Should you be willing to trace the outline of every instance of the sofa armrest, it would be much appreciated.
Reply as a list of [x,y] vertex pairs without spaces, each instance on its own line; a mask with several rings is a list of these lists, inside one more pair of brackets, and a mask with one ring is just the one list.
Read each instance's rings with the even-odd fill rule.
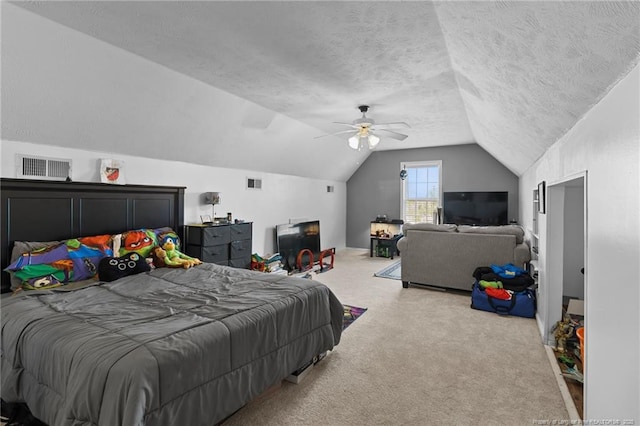
[[408,245],[408,241],[406,237],[402,236],[397,242],[396,245],[399,252],[402,253],[402,251],[406,249]]
[[514,263],[516,266],[523,267],[523,265],[531,260],[531,256],[530,249],[526,242],[520,243],[522,244],[517,244],[514,250]]

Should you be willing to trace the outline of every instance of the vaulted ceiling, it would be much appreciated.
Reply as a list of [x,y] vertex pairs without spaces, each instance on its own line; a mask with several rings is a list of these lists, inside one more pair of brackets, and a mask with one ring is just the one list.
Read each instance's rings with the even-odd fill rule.
[[[349,151],[345,137],[332,136],[318,140],[313,137],[345,129],[333,122],[348,122],[359,117],[358,104],[371,105],[368,115],[379,122],[402,121],[411,124],[406,141],[383,138],[378,151],[476,142],[516,174],[521,174],[534,162],[640,61],[640,4],[636,2],[524,2],[520,1],[472,2],[269,2],[124,1],[30,2],[12,3],[23,9],[250,102],[252,106],[241,120],[246,126],[269,132],[270,127],[293,122],[303,123],[305,137],[282,138],[272,149],[286,152],[287,161],[306,164],[295,169],[284,164],[281,157],[270,158],[256,150],[264,161],[249,161],[233,154],[238,146],[232,137],[213,138],[226,123],[217,122],[202,139],[185,137],[184,149],[172,151],[173,158],[194,163],[269,171],[346,180],[370,152]],[[9,124],[3,124],[3,137],[20,139]],[[218,155],[207,159],[213,143]],[[3,109],[11,108],[11,100],[3,99]],[[68,134],[69,147],[75,139],[80,139]]]

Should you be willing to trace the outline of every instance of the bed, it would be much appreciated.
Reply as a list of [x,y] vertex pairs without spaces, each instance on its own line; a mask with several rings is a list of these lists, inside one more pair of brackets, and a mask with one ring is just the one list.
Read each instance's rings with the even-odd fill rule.
[[[107,282],[88,282],[41,291],[26,291],[2,299],[2,400],[9,403],[26,403],[34,416],[50,425],[122,425],[217,424],[270,387],[339,343],[342,329],[343,306],[327,287],[316,281],[269,274],[205,263],[189,269],[161,268]],[[2,269],[9,265],[14,241],[54,241],[84,235],[112,233],[144,227],[168,227],[182,233],[184,188],[33,181],[2,179]],[[4,271],[1,288],[8,290],[11,284]],[[39,206],[39,214],[32,213]]]

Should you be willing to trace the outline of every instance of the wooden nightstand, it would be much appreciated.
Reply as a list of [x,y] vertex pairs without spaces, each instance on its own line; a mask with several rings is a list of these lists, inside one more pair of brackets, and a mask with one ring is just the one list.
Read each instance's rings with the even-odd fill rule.
[[235,224],[203,225],[186,225],[185,229],[186,247],[186,254],[198,258],[204,262],[213,263],[230,266],[238,268],[250,269],[251,262],[252,242],[252,223],[250,222]]

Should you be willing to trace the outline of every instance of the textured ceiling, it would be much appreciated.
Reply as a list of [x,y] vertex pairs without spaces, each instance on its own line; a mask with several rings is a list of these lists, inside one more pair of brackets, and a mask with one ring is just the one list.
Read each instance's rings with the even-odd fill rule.
[[[171,2],[165,1],[111,2],[107,1],[57,2],[14,2],[20,7],[254,103],[263,116],[244,118],[247,127],[267,126],[272,118],[264,108],[318,129],[314,136],[344,129],[331,122],[358,119],[357,104],[372,105],[369,116],[379,122],[404,121],[412,125],[404,142],[384,138],[377,149],[387,150],[477,142],[511,170],[520,175],[640,60],[640,8],[637,2],[270,2]],[[332,166],[344,169],[326,174],[327,165],[310,162],[305,171],[292,173],[348,179],[364,156]],[[234,148],[231,142],[220,141],[216,148],[221,155],[209,161],[211,165],[245,167],[218,159]],[[190,146],[188,151],[174,153],[177,159],[192,161],[208,147]],[[325,147],[341,157],[346,143],[326,143]],[[249,162],[255,169],[274,170],[265,163]]]
[[514,171],[523,172],[607,93],[610,88],[638,62],[640,49],[640,4],[613,2],[502,2],[438,3],[436,8],[475,138],[480,145]]

